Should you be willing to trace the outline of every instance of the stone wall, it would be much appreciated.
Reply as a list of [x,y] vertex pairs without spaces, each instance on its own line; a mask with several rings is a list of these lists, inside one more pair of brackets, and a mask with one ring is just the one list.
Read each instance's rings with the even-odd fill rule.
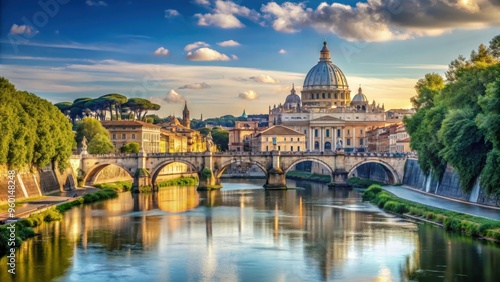
[[[47,166],[40,169],[26,167],[26,168],[15,170],[16,174],[15,183],[16,188],[15,193],[15,199],[20,200],[28,198],[41,196],[56,192],[75,189],[74,177],[71,169],[69,168],[62,173],[55,171],[52,166]],[[8,170],[6,166],[0,166],[0,203],[5,203],[8,199]]]
[[472,192],[466,193],[460,188],[459,179],[456,173],[452,167],[448,165],[440,183],[437,179],[434,179],[430,176],[425,176],[420,168],[416,159],[408,159],[405,169],[405,173],[403,181],[403,184],[428,193],[461,200],[482,204],[496,206],[500,206],[500,197],[486,194],[485,190],[480,187],[477,183]]
[[389,182],[389,179],[386,172],[383,168],[382,165],[375,163],[369,163],[359,166],[353,174],[353,176],[365,179],[368,179],[376,181],[385,182]]

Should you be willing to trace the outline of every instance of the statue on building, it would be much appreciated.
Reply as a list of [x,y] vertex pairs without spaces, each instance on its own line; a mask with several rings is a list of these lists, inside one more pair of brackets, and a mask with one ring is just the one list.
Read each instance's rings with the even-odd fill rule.
[[206,137],[206,151],[209,152],[210,152],[214,144],[213,139],[210,131]]
[[337,150],[341,150],[342,148],[342,140],[338,140],[336,144],[336,148]]

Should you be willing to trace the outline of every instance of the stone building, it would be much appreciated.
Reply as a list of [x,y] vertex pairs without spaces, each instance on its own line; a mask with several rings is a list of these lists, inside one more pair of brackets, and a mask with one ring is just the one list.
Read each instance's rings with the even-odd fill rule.
[[114,120],[110,121],[101,121],[102,125],[109,133],[110,138],[117,151],[127,143],[135,142],[139,143],[141,150],[147,153],[155,153],[160,152],[160,131],[161,127],[159,126],[141,121],[133,120]]
[[235,121],[235,127],[229,130],[229,142],[228,147],[229,151],[251,151],[251,138],[254,134],[263,129],[258,127],[258,121]]
[[297,152],[306,150],[305,143],[305,139],[306,135],[302,133],[289,128],[284,126],[277,125],[269,128],[261,132],[255,134],[252,138],[252,151],[257,152],[274,151],[272,150],[282,151]]
[[346,78],[341,69],[332,63],[329,50],[325,41],[320,52],[319,62],[309,70],[305,78],[300,98],[293,85],[291,92],[285,99],[285,103],[269,108],[269,126],[282,125],[304,134],[306,138],[305,143],[306,149],[310,151],[328,151],[342,148],[347,152],[356,150],[361,151],[365,150],[367,146],[366,132],[371,129],[385,126],[385,120],[384,105],[380,106],[374,102],[369,103],[360,86],[357,93],[351,100],[351,92]]

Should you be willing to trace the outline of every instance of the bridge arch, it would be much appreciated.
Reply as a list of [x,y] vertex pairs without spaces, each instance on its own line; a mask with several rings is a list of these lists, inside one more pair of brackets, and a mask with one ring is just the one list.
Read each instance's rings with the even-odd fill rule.
[[349,179],[353,174],[356,169],[362,165],[371,163],[375,163],[380,164],[383,169],[386,173],[389,179],[389,184],[396,184],[401,183],[401,179],[396,170],[389,164],[383,161],[376,159],[368,159],[361,161],[353,165],[351,169],[349,169],[348,175]]
[[303,157],[305,158],[300,158],[292,162],[288,167],[284,168],[284,171],[285,175],[296,165],[302,162],[309,161],[321,164],[322,165],[327,168],[332,183],[334,181],[333,174],[333,170],[331,166],[324,161],[323,160],[311,157]]
[[240,162],[245,163],[249,163],[257,165],[264,173],[267,179],[268,173],[267,169],[265,165],[255,161],[246,161],[239,159],[238,159],[233,158],[229,160],[222,163],[221,167],[217,169],[214,173],[214,175],[216,179],[220,179],[220,177],[225,170],[232,164]]
[[151,174],[151,183],[156,183],[156,180],[159,174],[164,167],[170,164],[175,163],[181,163],[185,164],[190,167],[193,171],[197,173],[198,177],[200,177],[199,173],[200,175],[201,168],[199,168],[195,165],[192,163],[188,161],[176,159],[170,159],[162,162],[157,165],[152,169]]
[[125,171],[131,178],[135,178],[132,172],[125,167],[122,166],[116,163],[105,163],[103,164],[99,164],[95,165],[89,169],[88,170],[84,175],[83,181],[84,185],[93,185],[97,177],[102,170],[107,167],[113,165],[118,167]]

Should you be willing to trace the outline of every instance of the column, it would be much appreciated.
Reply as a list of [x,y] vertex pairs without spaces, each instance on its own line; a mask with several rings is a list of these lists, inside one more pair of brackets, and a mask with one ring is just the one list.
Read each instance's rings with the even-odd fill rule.
[[335,152],[336,151],[337,135],[337,127],[333,127],[333,132],[334,130],[332,139],[333,141],[332,148]]
[[320,147],[319,145],[320,151],[324,151],[324,136],[325,132],[324,134],[325,129],[324,127],[320,127]]
[[309,151],[313,151],[314,149],[314,140],[313,142],[314,135],[313,137],[314,133],[314,127],[310,126],[312,127],[309,127]]
[[357,130],[355,126],[353,128],[353,140],[352,147],[355,148],[356,146],[356,130]]

